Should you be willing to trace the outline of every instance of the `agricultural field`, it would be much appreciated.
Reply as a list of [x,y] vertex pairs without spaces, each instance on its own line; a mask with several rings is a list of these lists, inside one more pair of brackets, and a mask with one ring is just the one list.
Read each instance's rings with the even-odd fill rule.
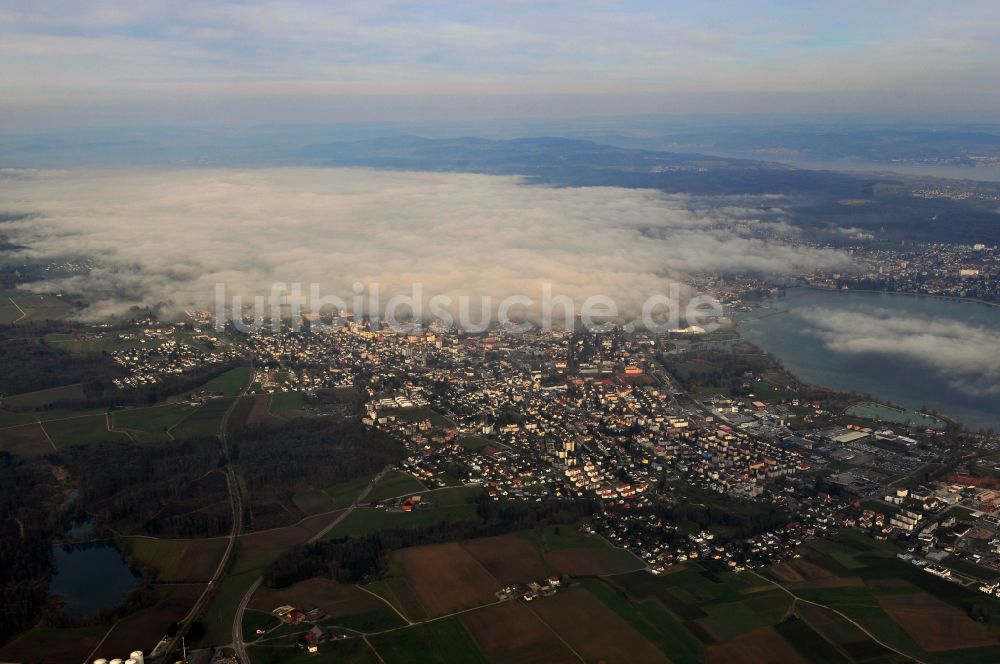
[[316,490],[306,490],[295,493],[292,498],[292,503],[305,514],[309,515],[313,514],[317,514],[330,511],[334,509],[334,501],[327,494],[322,491]]
[[303,398],[301,392],[291,391],[289,392],[276,392],[270,395],[269,413],[276,416],[288,418],[302,414]]
[[362,639],[352,638],[325,644],[317,654],[310,654],[294,645],[257,645],[248,647],[248,653],[251,659],[251,664],[379,664],[379,660],[371,649]]
[[806,659],[789,644],[775,628],[765,627],[740,636],[724,644],[712,646],[707,653],[707,661],[711,663],[728,664],[767,664],[780,661],[784,664],[805,664],[810,661],[815,662],[816,658]]
[[27,662],[38,661],[39,653],[45,653],[47,662],[79,662],[98,645],[107,631],[107,626],[102,625],[77,628],[61,628],[38,626],[17,637],[0,648],[0,660],[7,662]]
[[177,622],[184,618],[204,589],[204,584],[182,584],[184,585],[155,586],[160,599],[155,605],[130,615],[114,625],[97,654],[104,657],[120,656],[138,648],[148,653],[163,636],[172,622]]
[[246,420],[247,426],[253,426],[270,422],[274,422],[275,418],[271,416],[270,412],[272,395],[264,394],[252,395],[252,404]]
[[294,606],[312,605],[320,608],[332,618],[361,614],[386,608],[385,604],[377,598],[353,585],[339,583],[330,579],[312,578],[281,589],[262,587],[255,592],[249,606],[262,611],[270,611],[276,607],[288,604]]
[[0,429],[0,450],[25,457],[38,457],[56,451],[46,435],[45,431],[39,423],[32,423]]
[[35,321],[54,320],[64,317],[73,310],[74,306],[72,302],[58,296],[49,294],[36,294],[23,291],[2,291],[0,295],[0,300],[8,304],[0,309],[0,323],[27,323]]
[[181,583],[206,582],[211,579],[227,546],[227,538],[189,539],[159,539],[140,537],[128,537],[121,540],[123,546],[144,563],[157,570],[157,583]]
[[136,441],[145,443],[172,440],[169,430],[196,411],[195,407],[185,404],[168,404],[146,408],[139,408],[117,411],[112,414],[113,429],[125,431]]
[[969,619],[967,614],[952,606],[926,593],[893,595],[876,598],[879,606],[925,651],[936,651],[983,646],[997,646],[1000,642],[996,635],[989,632],[982,624]]
[[[874,541],[854,531],[844,531],[834,540],[814,540],[803,548],[803,560],[770,569],[765,573],[803,600],[834,609],[863,627],[889,646],[930,664],[941,662],[1000,662],[1000,604],[974,591],[935,577],[895,557],[896,548],[892,544]],[[816,632],[837,644],[843,655],[850,660],[866,650],[858,645],[862,638],[857,628],[841,618],[824,622],[821,616],[807,614],[799,603],[801,616]],[[988,621],[978,623],[969,616],[974,605],[987,615]]]
[[639,569],[645,566],[642,561],[626,550],[615,547],[605,540],[599,537],[580,532],[571,526],[550,526],[550,527],[524,532],[519,535],[534,542],[542,552],[546,562],[557,573],[577,576],[617,574]]
[[8,325],[16,322],[23,318],[24,314],[17,307],[14,302],[9,299],[5,294],[0,293],[0,325]]
[[389,473],[381,478],[365,499],[370,502],[377,502],[410,494],[415,494],[426,491],[425,487],[411,475],[404,473]]
[[31,412],[13,412],[4,410],[0,410],[0,428],[6,428],[30,423],[38,421],[37,413]]
[[589,662],[670,662],[667,656],[631,625],[584,588],[576,587],[530,604],[530,609],[546,624],[563,638],[571,648]]
[[499,664],[516,663],[541,664],[572,664],[580,661],[569,649],[526,605],[520,602],[505,602],[461,615],[460,620],[478,644],[484,655],[491,661]]
[[240,395],[249,382],[251,373],[249,367],[237,367],[226,372],[210,380],[194,392],[203,391],[213,393],[218,393],[226,397],[234,397]]
[[457,542],[444,544],[407,548],[394,553],[394,558],[414,588],[421,602],[430,612],[431,616],[446,615],[460,610],[497,601],[495,594],[502,586],[486,569],[482,564]]
[[324,490],[333,502],[333,509],[349,507],[354,500],[361,492],[367,484],[371,482],[375,474],[356,478],[348,482],[338,484]]
[[397,612],[411,621],[422,621],[428,619],[428,610],[422,603],[413,586],[394,560],[390,564],[390,576],[365,585],[365,589],[377,595],[387,602]]
[[664,575],[654,576],[646,572],[636,572],[599,579],[585,579],[582,584],[589,592],[626,621],[674,662],[731,661],[741,662],[804,661],[794,645],[783,638],[779,630],[789,619],[794,620],[793,598],[767,581],[751,574],[716,571],[696,563],[689,563]]
[[547,564],[538,548],[525,538],[512,534],[495,537],[483,538],[464,541],[460,544],[467,551],[502,584],[521,584],[544,578],[553,573],[552,568]]
[[[263,611],[281,604],[314,604],[331,614],[326,625],[366,633],[371,646],[385,662],[406,661],[407,654],[426,651],[436,661],[557,662],[578,660],[616,662],[741,662],[749,664],[772,662],[843,664],[854,662],[901,662],[906,660],[866,635],[852,620],[892,647],[930,664],[1000,661],[999,626],[971,621],[961,602],[981,600],[967,590],[939,580],[897,560],[891,547],[850,533],[834,541],[812,540],[803,550],[803,557],[760,572],[732,573],[711,563],[690,562],[657,575],[638,570],[635,557],[602,557],[612,546],[571,526],[552,526],[500,536],[401,549],[393,553],[388,576],[360,587],[315,578],[281,590],[260,589],[250,605]],[[520,584],[554,575],[564,577],[563,586],[553,597],[498,602],[494,592],[507,584]],[[585,565],[580,564],[581,551],[592,554]],[[355,513],[382,514],[386,512],[361,508]]]
[[82,386],[78,383],[10,396],[3,399],[5,405],[16,408],[38,408],[58,401],[69,400],[81,400],[85,397]]
[[208,401],[172,428],[170,432],[175,439],[215,436],[219,435],[223,418],[230,407],[234,402],[236,398],[216,398]]
[[474,664],[487,661],[469,632],[458,618],[454,617],[421,624],[369,637],[369,641],[386,664],[407,663],[414,661],[413,653],[421,653],[421,662],[449,664]]
[[116,339],[117,333],[109,333],[96,335],[92,334],[82,335],[62,333],[50,333],[43,337],[46,343],[58,348],[77,354],[89,354],[128,349],[142,345],[137,339],[123,340]]
[[103,413],[97,414],[44,421],[43,425],[49,437],[58,448],[66,447],[74,445],[86,445],[107,442],[114,442],[127,441],[128,437],[122,433],[108,430],[108,416]]
[[261,574],[265,566],[277,557],[283,551],[312,537],[335,517],[331,515],[307,519],[295,525],[240,536],[234,560],[225,576],[220,583],[220,588],[208,607],[203,619],[206,629],[206,635],[200,640],[200,644],[225,643],[230,639],[231,622],[237,605],[245,592]]
[[326,536],[327,539],[361,534],[379,529],[392,528],[404,528],[441,522],[453,522],[457,521],[478,522],[480,518],[475,505],[466,503],[457,505],[437,505],[431,508],[419,509],[409,512],[390,512],[382,509],[370,508],[360,508],[355,510]]

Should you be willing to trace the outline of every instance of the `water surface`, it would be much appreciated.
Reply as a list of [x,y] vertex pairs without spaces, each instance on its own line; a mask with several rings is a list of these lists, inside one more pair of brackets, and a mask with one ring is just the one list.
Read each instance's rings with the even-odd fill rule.
[[770,309],[758,310],[744,317],[741,332],[745,337],[779,358],[788,369],[807,382],[839,390],[869,394],[915,410],[925,405],[975,428],[1000,428],[1000,307],[979,303],[931,297],[793,288],[783,297],[773,299]]
[[73,618],[88,618],[103,609],[115,607],[138,582],[138,577],[131,572],[118,549],[111,542],[54,548],[56,571],[50,586],[50,594],[63,598],[67,614]]

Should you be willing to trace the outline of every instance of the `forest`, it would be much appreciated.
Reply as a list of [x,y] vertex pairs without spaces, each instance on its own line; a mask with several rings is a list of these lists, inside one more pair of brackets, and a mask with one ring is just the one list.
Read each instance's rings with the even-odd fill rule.
[[281,422],[251,427],[239,432],[232,437],[230,456],[239,467],[247,489],[252,512],[256,515],[249,527],[257,529],[281,525],[291,517],[286,510],[269,514],[265,506],[277,502],[287,502],[297,489],[312,487],[321,489],[377,472],[386,466],[399,461],[403,455],[402,446],[382,433],[365,429],[357,420],[337,417],[309,417],[287,422]]
[[216,436],[160,443],[152,447],[125,443],[113,443],[71,447],[60,452],[54,462],[66,466],[74,478],[80,480],[79,508],[95,516],[99,527],[106,527],[121,535],[135,534],[162,537],[209,537],[228,534],[231,529],[231,513],[225,476],[220,469],[224,459]]
[[43,464],[24,461],[5,452],[0,452],[0,601],[0,645],[34,623],[48,600],[48,581],[55,567],[50,544],[58,519],[46,506],[52,498],[51,477]]
[[50,345],[42,339],[18,338],[5,338],[0,345],[0,365],[5,368],[0,374],[0,394],[9,395],[40,390],[65,385],[80,383],[84,386],[84,393],[95,398],[103,397],[113,378],[122,374],[121,369],[109,355],[101,354],[77,355]]

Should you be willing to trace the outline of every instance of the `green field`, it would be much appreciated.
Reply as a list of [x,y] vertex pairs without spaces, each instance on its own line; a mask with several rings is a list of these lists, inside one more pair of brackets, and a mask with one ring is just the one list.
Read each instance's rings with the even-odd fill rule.
[[279,392],[272,393],[269,411],[271,414],[285,417],[294,417],[300,413],[303,403],[303,395],[299,392]]
[[452,617],[409,627],[369,637],[369,640],[386,664],[413,662],[415,653],[420,653],[419,661],[431,663],[441,663],[470,664],[487,661],[479,649],[474,639],[457,618]]
[[449,506],[437,506],[425,509],[418,509],[411,512],[389,512],[381,509],[369,508],[358,508],[327,535],[326,539],[361,534],[387,528],[404,528],[442,522],[468,521],[473,522],[479,520],[476,504],[461,504]]
[[766,379],[762,379],[755,382],[751,385],[751,391],[755,399],[765,401],[777,401],[789,399],[791,394],[788,390]]
[[402,496],[406,494],[417,494],[427,489],[411,475],[404,473],[390,473],[385,475],[366,497],[366,501],[373,502],[379,502],[391,498]]
[[232,397],[240,395],[249,382],[251,373],[249,367],[237,367],[226,372],[210,380],[201,387],[194,391],[196,392],[203,391],[222,394],[223,396]]
[[186,404],[169,404],[165,405],[117,411],[113,413],[113,425],[115,429],[127,430],[137,442],[160,442],[173,439],[167,431],[195,412],[196,408]]
[[121,540],[122,545],[145,564],[157,570],[157,583],[186,583],[210,580],[227,546],[227,538],[195,539],[160,539],[141,537],[128,537]]
[[627,593],[599,579],[586,579],[583,585],[603,603],[627,621],[667,655],[676,664],[694,664],[704,660],[704,645],[689,632],[682,625],[664,606],[654,599],[638,602],[631,601]]
[[237,605],[245,592],[261,574],[264,568],[283,551],[306,540],[317,533],[332,517],[326,516],[307,519],[297,525],[263,532],[244,534],[240,538],[234,559],[216,594],[206,610],[204,619],[206,634],[200,641],[201,645],[227,643],[230,638],[231,622]]
[[397,628],[406,625],[405,621],[394,611],[387,607],[351,615],[328,619],[323,623],[329,626],[335,626],[368,633]]
[[864,583],[860,586],[807,588],[794,590],[798,596],[838,610],[859,623],[880,639],[896,648],[928,663],[1000,661],[1000,645],[929,652],[920,648],[911,636],[879,606],[879,599],[888,595],[905,595],[910,603],[930,595],[954,607],[961,621],[974,605],[982,608],[988,616],[986,625],[993,634],[1000,634],[1000,603],[974,591],[935,577],[895,557],[896,547],[889,542],[877,542],[854,530],[845,530],[832,540],[813,540],[803,550],[803,558],[841,577],[860,577]]
[[271,613],[254,609],[248,609],[244,612],[243,621],[243,630],[244,640],[249,643],[254,641],[259,638],[256,632],[257,629],[271,630],[282,625],[281,621]]
[[232,621],[239,603],[245,593],[260,575],[262,569],[258,568],[238,574],[231,573],[223,578],[202,619],[206,629],[204,637],[198,641],[198,645],[205,646],[212,644],[219,644],[228,643],[231,639]]
[[12,427],[30,423],[37,421],[36,413],[28,412],[14,412],[0,411],[0,428]]
[[935,417],[914,411],[910,411],[894,408],[874,402],[866,401],[855,404],[846,409],[845,414],[877,422],[886,422],[910,426],[939,429],[944,428],[945,423]]
[[0,325],[8,325],[13,323],[21,318],[22,314],[6,295],[0,295]]
[[142,345],[138,339],[120,340],[116,339],[117,333],[111,333],[101,334],[97,339],[81,339],[78,335],[62,333],[50,333],[43,337],[46,342],[55,347],[77,354],[89,354],[134,348]]
[[452,424],[449,420],[430,408],[417,408],[405,408],[381,412],[380,415],[392,415],[401,420],[408,421],[417,422],[425,420],[429,420],[433,426],[440,427],[448,426]]
[[[62,318],[74,308],[73,303],[55,295],[45,294],[35,294],[24,291],[0,291],[0,302],[6,303],[0,307],[0,323],[7,324],[17,322],[25,324],[35,321],[52,320]],[[22,320],[18,307],[26,314]]]
[[257,645],[248,647],[248,653],[253,664],[378,664],[380,660],[361,638],[350,638],[320,645],[318,654],[310,654],[294,645],[278,646]]
[[212,399],[208,401],[174,427],[170,432],[173,437],[177,439],[214,436],[219,435],[223,418],[236,399],[234,397]]
[[371,481],[375,474],[357,478],[348,482],[335,485],[329,488],[324,491],[331,499],[333,503],[331,509],[338,509],[350,506],[354,500]]
[[478,497],[485,489],[477,485],[464,485],[427,491],[422,495],[424,499],[439,507],[447,506],[464,505],[474,503]]
[[496,444],[490,440],[476,436],[468,435],[463,435],[458,438],[457,442],[462,446],[468,449],[478,450],[490,445]]
[[330,496],[319,490],[305,490],[294,494],[291,501],[305,514],[317,514],[329,511],[335,509],[334,503]]
[[107,417],[104,413],[93,415],[46,421],[43,426],[55,445],[60,448],[75,445],[85,445],[113,441],[128,441],[127,435],[117,432],[109,431],[107,427]]
[[73,384],[5,397],[3,401],[7,406],[18,408],[34,408],[44,406],[61,400],[82,400],[85,396],[81,384]]

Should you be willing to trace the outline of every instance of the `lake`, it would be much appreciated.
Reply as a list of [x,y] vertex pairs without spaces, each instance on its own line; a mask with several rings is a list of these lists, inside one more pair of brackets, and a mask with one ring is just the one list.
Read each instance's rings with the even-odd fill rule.
[[66,611],[71,618],[87,618],[106,608],[111,608],[119,604],[124,597],[137,583],[139,578],[132,573],[118,550],[111,542],[55,548],[56,573],[50,585],[50,595],[58,595],[64,600]]
[[742,316],[742,335],[779,358],[788,369],[806,382],[839,390],[866,393],[915,410],[925,405],[975,428],[1000,428],[1000,308],[981,303],[930,297],[793,288],[783,297],[772,299],[769,309],[758,310]]

